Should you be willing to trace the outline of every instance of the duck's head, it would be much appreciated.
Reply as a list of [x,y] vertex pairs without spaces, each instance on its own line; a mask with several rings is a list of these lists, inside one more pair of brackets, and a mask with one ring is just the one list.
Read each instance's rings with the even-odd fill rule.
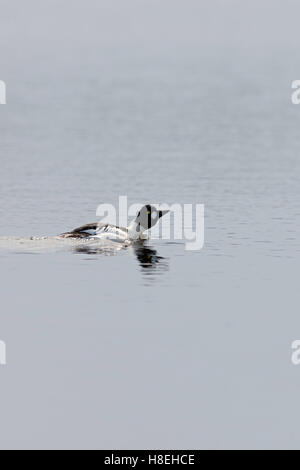
[[148,204],[148,205],[143,206],[138,212],[136,217],[134,221],[135,227],[136,232],[141,233],[153,227],[158,221],[161,217],[169,212],[169,210],[159,210],[157,209],[153,206]]

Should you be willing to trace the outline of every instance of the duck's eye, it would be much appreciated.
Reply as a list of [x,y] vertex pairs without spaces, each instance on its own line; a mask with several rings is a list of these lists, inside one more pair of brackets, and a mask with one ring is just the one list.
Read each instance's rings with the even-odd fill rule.
[[157,212],[155,211],[153,211],[151,215],[152,219],[156,219],[157,216]]

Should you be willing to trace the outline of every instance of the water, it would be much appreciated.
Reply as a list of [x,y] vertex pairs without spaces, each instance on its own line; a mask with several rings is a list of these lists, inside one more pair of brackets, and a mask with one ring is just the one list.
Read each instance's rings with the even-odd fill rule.
[[[189,7],[178,1],[160,3],[118,2],[72,2],[72,15],[69,4],[45,1],[42,6],[31,0],[23,12],[12,2],[1,5],[0,30],[0,77],[7,85],[7,105],[0,107],[1,170],[0,181],[0,223],[1,295],[0,339],[7,343],[7,365],[0,368],[1,403],[0,447],[10,448],[298,448],[300,369],[291,364],[291,342],[300,336],[298,270],[300,254],[299,159],[300,108],[291,104],[291,82],[299,77],[297,12],[300,8],[293,2],[252,2],[252,7],[233,2],[192,2]],[[77,249],[65,239],[63,247],[27,239],[32,236],[51,237],[94,220],[99,203],[117,204],[119,195],[128,195],[128,203],[205,203],[205,245],[201,251],[186,252],[183,241],[149,240],[144,245],[109,253]]]

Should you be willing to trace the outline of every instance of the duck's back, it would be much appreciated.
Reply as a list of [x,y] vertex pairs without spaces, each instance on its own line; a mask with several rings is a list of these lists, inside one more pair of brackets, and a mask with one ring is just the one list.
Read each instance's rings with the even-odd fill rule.
[[91,223],[79,227],[69,232],[64,233],[59,236],[65,238],[111,238],[118,239],[121,241],[128,239],[128,232],[127,228],[119,227],[111,224],[95,223]]

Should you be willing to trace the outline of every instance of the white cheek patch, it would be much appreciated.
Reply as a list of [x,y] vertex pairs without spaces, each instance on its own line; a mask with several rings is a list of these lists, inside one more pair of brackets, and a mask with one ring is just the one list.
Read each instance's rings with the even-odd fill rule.
[[156,219],[157,216],[157,212],[155,211],[153,211],[151,215],[152,219]]

